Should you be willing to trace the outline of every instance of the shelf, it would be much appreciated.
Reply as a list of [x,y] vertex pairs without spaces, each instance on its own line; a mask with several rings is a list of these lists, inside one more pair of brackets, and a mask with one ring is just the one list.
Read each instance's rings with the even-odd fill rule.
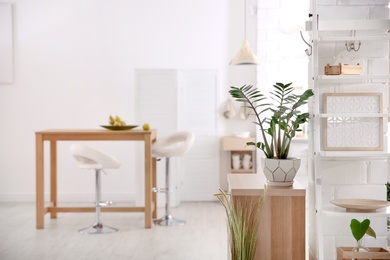
[[325,42],[344,41],[375,41],[386,40],[390,40],[390,36],[388,35],[375,35],[371,36],[319,36],[317,42]]
[[329,82],[340,81],[346,82],[344,81],[354,81],[371,80],[386,79],[390,79],[390,75],[389,74],[386,74],[382,75],[320,75],[318,76],[318,80],[325,82],[325,81]]
[[323,114],[318,114],[318,117],[322,118],[337,117],[343,118],[348,117],[364,117],[362,118],[372,117],[377,118],[390,117],[390,114],[388,113],[321,113]]
[[359,160],[363,157],[368,159],[366,160],[376,160],[387,159],[390,157],[390,153],[385,152],[381,151],[321,151],[317,153],[317,155],[324,158],[328,158],[333,160],[337,159],[344,160],[347,158],[354,159],[359,159]]
[[[361,30],[373,30],[377,31],[382,30],[388,30],[390,27],[390,19],[374,19],[370,20],[366,19],[367,20],[324,20],[318,21],[318,31],[338,31]],[[306,21],[306,31],[312,31],[312,21]]]
[[390,216],[390,207],[385,208],[377,210],[376,212],[348,212],[343,208],[335,206],[326,206],[322,208],[321,213],[325,216],[342,216],[349,217],[347,216],[362,217],[377,217]]
[[249,146],[245,144],[248,142],[256,142],[256,141],[255,137],[242,138],[240,137],[223,137],[222,140],[222,149],[225,151],[252,151],[256,150],[256,147],[254,146]]
[[291,141],[293,143],[307,143],[308,141],[308,137],[296,137],[298,136],[294,137]]
[[245,174],[255,174],[254,170],[252,167],[248,169],[230,169],[230,173]]
[[[230,173],[243,174],[252,173],[256,173],[256,146],[249,146],[245,144],[248,142],[256,142],[255,137],[249,137],[245,138],[232,136],[222,137],[222,150],[229,152],[230,161]],[[233,154],[239,154],[240,166],[235,169],[233,167]],[[248,155],[250,155],[250,162],[251,166],[247,169],[243,169],[243,158]]]

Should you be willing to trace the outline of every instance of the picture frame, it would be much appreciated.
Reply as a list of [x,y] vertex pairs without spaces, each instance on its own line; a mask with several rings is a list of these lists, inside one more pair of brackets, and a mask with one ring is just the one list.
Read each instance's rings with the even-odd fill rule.
[[[323,93],[323,109],[325,116],[323,122],[324,130],[324,139],[323,148],[327,151],[383,151],[383,118],[380,114],[382,111],[382,93]],[[363,116],[355,115],[357,114],[364,114]]]

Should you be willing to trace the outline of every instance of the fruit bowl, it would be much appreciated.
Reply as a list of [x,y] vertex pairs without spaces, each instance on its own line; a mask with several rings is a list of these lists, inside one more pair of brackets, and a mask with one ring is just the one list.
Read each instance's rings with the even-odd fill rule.
[[101,127],[111,130],[129,130],[134,128],[138,126],[139,125],[127,125],[121,126],[105,125],[101,125]]

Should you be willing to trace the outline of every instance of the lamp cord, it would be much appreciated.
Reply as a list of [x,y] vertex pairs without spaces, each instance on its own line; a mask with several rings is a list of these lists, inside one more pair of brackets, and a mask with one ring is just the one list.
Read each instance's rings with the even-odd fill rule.
[[246,0],[244,0],[244,38],[246,41],[246,21],[247,23],[246,19],[247,13],[247,9]]

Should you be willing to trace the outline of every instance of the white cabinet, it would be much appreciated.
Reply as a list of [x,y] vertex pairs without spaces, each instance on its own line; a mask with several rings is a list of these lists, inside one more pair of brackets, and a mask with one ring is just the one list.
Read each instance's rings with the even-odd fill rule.
[[[219,185],[219,156],[217,132],[217,73],[213,70],[187,70],[165,69],[136,69],[136,94],[137,120],[140,124],[148,122],[152,128],[157,130],[157,139],[180,130],[192,131],[195,135],[195,142],[189,153],[182,157],[172,158],[171,163],[171,186],[174,190],[172,197],[172,205],[176,205],[183,201],[201,201],[214,200],[213,196]],[[164,172],[164,161],[159,161],[157,167],[157,178],[158,186],[164,186],[165,181]],[[164,196],[158,195],[158,205],[164,205]],[[137,187],[142,188],[142,179],[140,175],[137,181]],[[142,203],[142,198],[139,198],[138,202]],[[137,195],[144,193],[137,191]],[[139,164],[138,168],[143,167]]]
[[[309,64],[310,78],[309,83],[315,94],[313,101],[310,105],[310,111],[313,115],[310,125],[309,136],[309,204],[314,210],[309,211],[309,245],[311,257],[315,259],[335,259],[335,251],[337,246],[350,246],[354,241],[349,229],[349,223],[352,218],[369,218],[373,221],[380,236],[373,242],[381,246],[386,246],[386,239],[382,231],[386,229],[385,223],[389,210],[376,213],[348,213],[331,204],[329,200],[347,198],[361,198],[386,200],[386,183],[388,172],[387,133],[389,64],[388,66],[389,37],[387,31],[390,26],[390,20],[341,20],[329,19],[329,11],[327,20],[322,20],[321,11],[330,7],[317,5],[317,1],[312,0],[311,21],[306,24],[311,36],[312,54],[309,58]],[[339,63],[360,63],[363,67],[362,75],[325,75],[324,68],[329,62],[332,66]],[[366,100],[353,101],[355,96],[361,97],[369,96],[373,93],[379,93],[382,101],[378,103],[379,109],[373,112],[366,108],[361,106]],[[352,137],[371,129],[376,130],[372,133],[383,145],[368,145]],[[350,96],[350,98],[337,100],[341,105],[330,113],[326,97],[330,95]],[[338,145],[345,140],[349,140],[346,145]],[[366,127],[366,122],[375,122],[370,126]],[[370,138],[367,134],[363,134],[360,138]],[[357,50],[350,50],[351,43]]]

